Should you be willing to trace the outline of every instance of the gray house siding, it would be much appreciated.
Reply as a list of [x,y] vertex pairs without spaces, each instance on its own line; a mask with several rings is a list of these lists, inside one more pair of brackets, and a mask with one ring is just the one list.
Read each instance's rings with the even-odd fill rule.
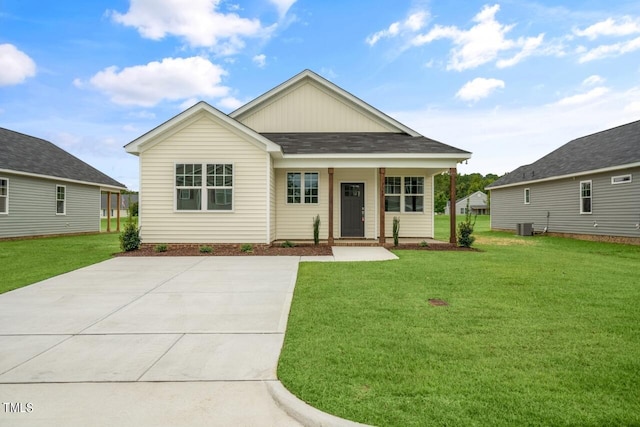
[[[554,233],[564,233],[609,236],[640,237],[640,230],[636,227],[640,222],[640,168],[628,169],[543,182],[524,184],[511,187],[491,189],[491,202],[492,206],[491,229],[515,230],[517,223],[529,222],[534,223],[534,231],[543,231],[548,225],[548,231]],[[592,180],[592,214],[580,214],[580,182]],[[611,177],[632,174],[632,182],[612,185]],[[530,204],[524,204],[524,188],[530,188]]]
[[[1,177],[9,180],[8,214],[0,214],[0,238],[25,236],[90,232],[100,232],[99,212],[100,208],[100,187],[72,183],[68,182],[0,173]],[[56,215],[56,185],[66,186],[66,213],[62,215]]]

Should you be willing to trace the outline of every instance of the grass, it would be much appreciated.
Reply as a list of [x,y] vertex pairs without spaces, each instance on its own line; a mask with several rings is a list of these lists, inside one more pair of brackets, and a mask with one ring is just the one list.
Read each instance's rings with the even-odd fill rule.
[[[111,219],[111,232],[115,232],[117,228],[117,218],[113,217]],[[101,230],[102,232],[106,232],[107,228],[107,219],[105,218],[101,218]],[[125,225],[128,221],[128,217],[121,217],[120,220],[120,229],[123,230]],[[137,217],[133,217],[135,218],[133,219],[137,221]]]
[[5,241],[0,241],[0,294],[57,275],[105,260],[110,258],[113,253],[119,252],[119,241],[117,233],[43,238]]
[[[545,237],[522,237],[487,231],[488,221],[477,220],[477,245],[481,252],[445,252],[395,251],[401,260],[375,263],[301,263],[277,377],[297,396],[323,410],[345,418],[379,426],[402,426],[625,425],[640,425],[640,268],[640,247]],[[432,307],[427,301],[437,297],[450,303],[447,307]],[[438,222],[448,228],[448,218],[437,217]]]

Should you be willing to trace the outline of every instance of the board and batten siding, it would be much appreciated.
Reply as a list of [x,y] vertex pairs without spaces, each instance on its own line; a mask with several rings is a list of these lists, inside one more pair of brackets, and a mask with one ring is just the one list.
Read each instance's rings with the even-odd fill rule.
[[[320,239],[327,239],[328,235],[328,171],[326,168],[310,169],[300,169],[293,168],[289,169],[276,169],[275,173],[276,195],[275,199],[277,240],[289,240],[293,239],[306,240],[313,240],[313,219],[320,214],[320,228],[319,233]],[[318,195],[318,204],[291,204],[287,203],[287,181],[286,177],[288,172],[316,172],[319,174]],[[334,209],[338,205],[334,200]]]
[[[0,238],[94,232],[100,232],[100,187],[47,179],[2,173],[0,177],[9,180],[9,207],[8,214],[0,214]],[[56,185],[66,186],[66,213],[62,215],[56,215]]]
[[269,104],[243,117],[237,118],[245,125],[258,132],[399,132],[396,128],[384,124],[358,107],[345,102],[324,90],[318,85],[310,81],[304,81],[282,93]]
[[[535,232],[543,231],[548,225],[548,232],[611,236],[640,237],[640,231],[636,228],[640,221],[640,168],[617,171],[537,183],[533,183],[491,190],[491,228],[496,229],[515,230],[517,223],[534,223]],[[592,180],[592,214],[580,214],[580,182]],[[612,185],[611,177],[632,174],[632,182]],[[524,204],[524,188],[530,188],[530,204]]]
[[[400,221],[399,237],[406,237],[433,238],[434,234],[433,225],[433,194],[432,177],[425,174],[425,169],[399,169],[387,168],[385,172],[386,177],[424,177],[424,212],[420,213],[405,213],[404,211],[398,212],[387,212],[385,215],[385,237],[393,237],[393,218],[398,217]],[[401,210],[403,205],[401,204]]]
[[[140,154],[141,176],[141,195],[140,213],[142,221],[141,236],[144,243],[264,243],[268,240],[267,229],[268,163],[269,154],[224,125],[217,123],[203,115],[195,118]],[[175,163],[233,163],[233,212],[214,211],[176,211],[175,206]]]

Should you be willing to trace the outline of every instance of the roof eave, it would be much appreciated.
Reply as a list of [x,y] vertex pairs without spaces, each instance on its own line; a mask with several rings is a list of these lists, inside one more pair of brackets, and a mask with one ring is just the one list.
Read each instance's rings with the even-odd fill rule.
[[0,173],[5,173],[10,174],[51,180],[94,186],[106,189],[123,190],[127,190],[127,187],[123,184],[120,183],[120,186],[105,183],[93,182],[68,178],[61,177],[50,175],[46,175],[33,173],[9,169],[0,169]]

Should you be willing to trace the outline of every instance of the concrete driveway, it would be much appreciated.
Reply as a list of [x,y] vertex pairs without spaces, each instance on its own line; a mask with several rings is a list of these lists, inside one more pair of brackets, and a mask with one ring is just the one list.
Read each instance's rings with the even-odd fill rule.
[[300,425],[276,406],[267,390],[267,382],[276,380],[276,366],[282,344],[298,266],[299,257],[120,257],[47,280],[0,296],[0,425],[131,426],[232,426],[279,426]]

